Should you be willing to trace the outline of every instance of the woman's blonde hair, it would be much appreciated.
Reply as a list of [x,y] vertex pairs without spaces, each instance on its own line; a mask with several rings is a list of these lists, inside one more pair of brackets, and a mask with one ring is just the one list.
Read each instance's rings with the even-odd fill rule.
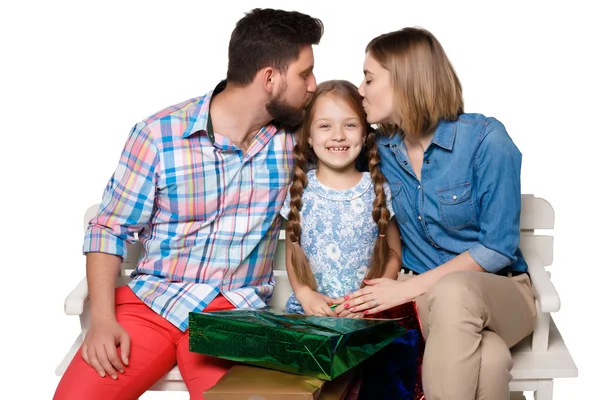
[[397,132],[399,127],[403,134],[418,134],[435,129],[440,120],[455,121],[464,109],[461,84],[443,48],[435,36],[425,29],[410,27],[381,35],[371,40],[365,49],[377,62],[390,72],[393,95],[393,119],[399,122],[400,126],[381,126],[384,132],[390,134]]
[[315,112],[315,104],[318,99],[326,95],[334,96],[345,101],[360,119],[362,129],[366,130],[366,156],[375,194],[373,204],[372,217],[378,228],[378,233],[370,263],[370,267],[364,279],[373,279],[383,276],[388,257],[389,249],[385,236],[390,215],[386,202],[386,197],[383,186],[385,180],[379,165],[380,159],[376,142],[376,132],[371,128],[366,119],[366,115],[362,106],[362,99],[356,86],[346,80],[332,80],[320,83],[315,93],[307,107],[304,121],[297,134],[297,143],[293,150],[295,162],[292,183],[290,187],[290,210],[286,227],[287,234],[293,245],[292,250],[292,265],[298,281],[316,291],[317,285],[306,255],[301,246],[301,220],[300,211],[302,207],[302,194],[308,183],[307,176],[308,162],[318,166],[318,160],[308,141]]

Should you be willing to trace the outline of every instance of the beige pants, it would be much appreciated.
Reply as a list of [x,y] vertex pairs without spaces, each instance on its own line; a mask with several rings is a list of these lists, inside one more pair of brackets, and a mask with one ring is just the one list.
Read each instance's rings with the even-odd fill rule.
[[[534,298],[529,277],[525,274],[510,278],[482,272],[463,271],[447,274],[427,293],[415,299],[418,309],[426,341],[423,365],[423,384],[426,400],[509,400],[509,385],[513,363],[509,349],[532,332],[536,315]],[[398,280],[410,279],[413,274],[400,274]]]

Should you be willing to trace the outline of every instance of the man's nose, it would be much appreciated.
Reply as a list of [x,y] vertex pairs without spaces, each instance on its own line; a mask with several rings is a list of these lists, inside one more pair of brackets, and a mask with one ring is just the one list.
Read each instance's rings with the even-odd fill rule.
[[309,79],[307,87],[307,91],[311,93],[313,93],[315,92],[317,87],[316,80],[316,79],[313,73]]

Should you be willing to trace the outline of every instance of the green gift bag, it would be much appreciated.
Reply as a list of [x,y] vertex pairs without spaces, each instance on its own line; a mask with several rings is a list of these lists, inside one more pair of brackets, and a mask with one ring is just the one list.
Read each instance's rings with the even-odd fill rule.
[[405,333],[405,329],[392,320],[375,320],[309,316],[298,314],[288,314],[276,308],[242,309],[226,311],[193,313],[189,313],[190,350],[198,353],[282,371],[331,380],[365,360]]

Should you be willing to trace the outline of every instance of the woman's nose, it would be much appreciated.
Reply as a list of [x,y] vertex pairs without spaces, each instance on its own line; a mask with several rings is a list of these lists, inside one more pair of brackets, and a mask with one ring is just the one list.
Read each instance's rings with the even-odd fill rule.
[[364,98],[365,96],[364,88],[365,82],[363,78],[363,82],[362,80],[361,84],[358,89],[359,94]]

